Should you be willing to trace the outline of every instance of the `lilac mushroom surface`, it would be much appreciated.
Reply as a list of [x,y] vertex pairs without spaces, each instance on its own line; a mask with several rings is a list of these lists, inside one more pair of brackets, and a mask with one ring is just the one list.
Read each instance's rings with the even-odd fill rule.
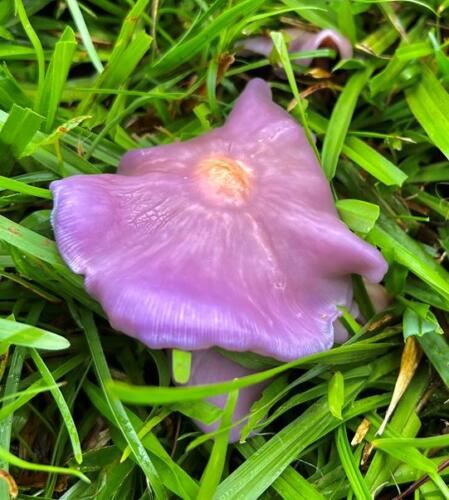
[[[192,140],[132,151],[125,155],[116,174],[80,175],[53,182],[51,188],[54,198],[52,221],[60,253],[73,272],[84,275],[86,290],[101,303],[113,327],[137,339],[152,349],[173,348],[196,351],[218,346],[231,351],[250,351],[286,362],[330,348],[334,342],[334,323],[340,314],[337,305],[350,307],[352,303],[351,273],[359,273],[375,283],[381,280],[388,266],[378,251],[352,233],[338,217],[328,183],[300,125],[285,111],[273,102],[268,84],[258,78],[248,83],[223,126]],[[208,370],[195,370],[194,383],[218,381]],[[250,388],[242,397],[246,408],[256,398]],[[228,360],[221,377],[234,378]]]
[[[193,386],[198,385],[218,383],[250,375],[254,372],[221,355],[221,354],[211,349],[192,352],[191,375],[188,384]],[[230,432],[229,441],[232,442],[238,441],[240,437],[240,432],[245,423],[245,421],[237,425],[235,421],[242,419],[248,414],[253,404],[259,399],[264,388],[268,385],[269,381],[265,381],[240,390],[239,395],[233,415],[234,424]],[[228,396],[226,393],[208,398],[209,402],[223,409],[226,404]],[[208,425],[195,421],[198,426],[205,432],[211,432],[218,428],[218,422]]]
[[[326,29],[316,32],[311,32],[295,28],[282,30],[288,37],[288,50],[292,53],[311,51],[324,47],[335,48],[342,59],[346,59],[351,58],[353,53],[352,46],[348,39],[335,30],[330,29]],[[268,57],[271,53],[273,49],[273,42],[269,36],[257,36],[248,38],[239,42],[237,47],[248,53],[253,53],[262,55]],[[309,66],[312,62],[312,58],[302,58],[293,61],[303,66]]]

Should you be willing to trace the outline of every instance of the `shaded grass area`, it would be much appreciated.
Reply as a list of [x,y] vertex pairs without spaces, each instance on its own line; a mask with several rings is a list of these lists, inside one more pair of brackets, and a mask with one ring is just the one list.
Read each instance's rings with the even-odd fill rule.
[[[449,178],[449,62],[446,52],[449,18],[449,2],[441,0],[390,2],[335,0],[229,1],[69,0],[65,3],[46,0],[0,2],[0,244],[0,344],[1,350],[0,437],[1,499],[18,485],[21,498],[106,499],[193,498],[243,499],[260,498],[394,498],[424,476],[431,479],[416,485],[418,498],[449,498],[447,479],[449,451],[446,424],[449,380],[448,347],[449,277],[446,254],[449,249],[447,185]],[[345,312],[350,339],[344,346],[281,366],[250,355],[235,356],[241,363],[262,369],[261,373],[219,385],[184,389],[170,387],[169,365],[165,353],[153,351],[111,330],[99,306],[84,292],[82,279],[68,271],[53,242],[49,218],[52,205],[48,182],[68,175],[113,172],[124,152],[130,149],[188,139],[222,123],[245,81],[257,75],[270,81],[276,99],[316,138],[321,164],[332,185],[341,216],[350,227],[382,250],[391,267],[384,283],[393,300],[389,309],[375,316],[363,282],[354,277],[355,296],[367,323],[362,328]],[[311,70],[297,65],[278,29],[289,26],[340,29],[355,45],[354,59],[336,64],[334,50],[325,48],[315,52]],[[204,437],[191,422],[191,416],[208,423],[221,418],[221,430],[229,428],[229,417],[238,389],[268,378],[273,379],[246,421],[241,444],[229,446],[221,433]],[[405,337],[416,338],[424,354],[381,438],[376,435],[397,383]],[[236,51],[236,41],[261,32],[272,36],[276,48],[270,58],[244,57]],[[223,412],[203,400],[216,393],[229,393],[228,405]],[[288,78],[283,80],[272,66],[282,66]]]

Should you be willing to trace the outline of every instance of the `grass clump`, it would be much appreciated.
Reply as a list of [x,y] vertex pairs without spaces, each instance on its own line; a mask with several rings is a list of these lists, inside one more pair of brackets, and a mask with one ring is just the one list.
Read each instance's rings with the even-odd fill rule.
[[[449,1],[427,0],[395,2],[367,0],[202,1],[96,0],[58,2],[50,0],[6,0],[0,4],[0,309],[0,439],[1,499],[18,494],[20,498],[104,499],[195,498],[239,499],[266,498],[393,498],[403,492],[425,498],[448,498],[449,446],[445,424],[449,382],[448,346],[449,280],[447,254],[449,247],[447,184],[449,177],[449,60],[446,54]],[[51,195],[47,187],[50,181],[67,175],[113,172],[125,150],[191,138],[221,123],[245,82],[255,75],[270,81],[275,97],[316,139],[317,154],[332,185],[343,220],[381,250],[391,266],[384,283],[393,299],[388,310],[375,316],[362,280],[353,278],[356,297],[367,324],[361,328],[346,311],[344,316],[352,338],[343,346],[288,364],[267,367],[258,374],[217,385],[184,389],[171,387],[167,357],[111,331],[98,304],[84,292],[82,279],[69,271],[58,254],[50,228]],[[289,25],[338,29],[355,44],[354,58],[336,65],[334,50],[324,48],[316,52],[312,71],[297,66],[278,29]],[[244,426],[246,441],[230,447],[220,431],[210,440],[197,431],[189,417],[207,421],[221,418],[221,429],[228,427],[238,389],[268,378],[273,378]],[[237,40],[259,33],[271,34],[275,48],[271,58],[244,57],[235,50]],[[399,371],[412,369],[382,436],[376,435],[392,397]],[[203,398],[219,392],[230,394],[224,412],[210,406]],[[404,351],[404,337],[421,348]],[[282,78],[272,65],[281,65],[288,79]],[[242,361],[254,363],[253,356],[243,356]]]

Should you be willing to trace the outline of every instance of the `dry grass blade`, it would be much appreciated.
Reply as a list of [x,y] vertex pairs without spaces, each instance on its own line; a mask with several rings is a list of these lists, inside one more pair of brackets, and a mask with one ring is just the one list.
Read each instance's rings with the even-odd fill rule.
[[7,484],[9,496],[11,500],[15,500],[18,496],[18,487],[15,480],[12,475],[8,472],[3,470],[0,470],[0,479],[4,481]]
[[389,405],[382,424],[376,434],[380,436],[384,431],[399,401],[413,378],[422,356],[422,352],[417,342],[414,337],[409,337],[406,341],[401,360],[400,371],[396,382],[391,401]]
[[370,428],[371,424],[369,420],[365,418],[364,418],[358,427],[354,436],[352,440],[351,441],[351,446],[355,446],[361,443],[364,439]]

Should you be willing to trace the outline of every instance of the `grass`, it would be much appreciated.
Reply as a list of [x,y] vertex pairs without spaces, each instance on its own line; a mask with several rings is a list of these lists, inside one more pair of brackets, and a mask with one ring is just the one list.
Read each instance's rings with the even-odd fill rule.
[[[0,381],[0,496],[6,499],[17,482],[20,498],[105,499],[195,498],[254,499],[392,498],[404,492],[417,498],[449,498],[449,441],[446,428],[449,379],[449,277],[447,255],[449,248],[449,116],[448,1],[302,0],[261,1],[150,0],[94,0],[58,2],[50,0],[7,0],[0,3]],[[270,82],[276,99],[304,126],[331,183],[343,221],[381,250],[391,266],[384,283],[394,300],[388,310],[375,316],[362,280],[354,278],[355,294],[367,322],[361,329],[346,310],[344,316],[352,338],[344,345],[288,364],[272,365],[252,355],[236,355],[238,361],[261,370],[256,374],[220,384],[188,388],[170,387],[169,363],[164,353],[153,351],[111,330],[100,307],[84,292],[82,279],[69,271],[58,254],[50,228],[51,195],[47,187],[52,180],[69,175],[113,172],[125,150],[188,139],[221,124],[248,78],[259,75]],[[354,58],[332,69],[334,52],[326,47],[309,55],[320,56],[319,71],[298,73],[278,28],[297,23],[337,28],[355,44]],[[270,383],[245,424],[245,442],[227,446],[232,411],[239,389],[270,378]],[[398,379],[405,338],[412,336],[424,354],[382,435],[377,435]],[[235,42],[251,34],[270,33],[276,49],[271,58],[246,58],[235,52]],[[192,424],[191,416],[208,423],[221,418],[218,432],[204,437]],[[184,380],[189,371],[189,354],[175,353],[176,377]],[[203,399],[218,393],[229,394],[224,412],[213,407]],[[273,64],[283,65],[287,80],[273,70]]]

